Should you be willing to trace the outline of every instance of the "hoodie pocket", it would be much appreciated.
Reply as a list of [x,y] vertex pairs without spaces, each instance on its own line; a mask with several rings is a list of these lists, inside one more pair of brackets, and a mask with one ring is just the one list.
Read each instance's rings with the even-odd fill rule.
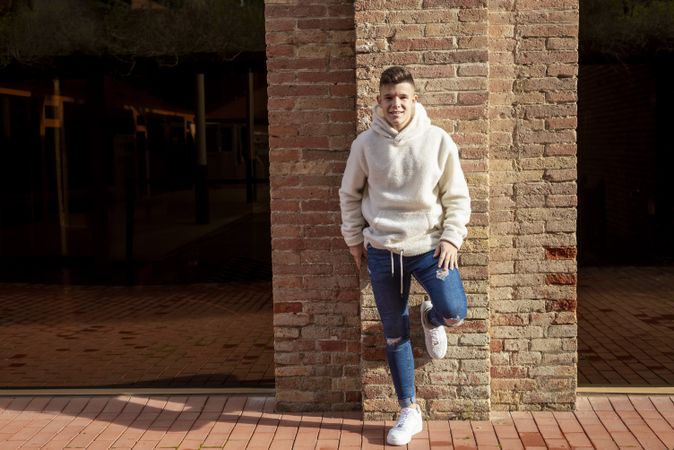
[[432,230],[433,226],[430,213],[426,211],[405,212],[401,211],[385,211],[378,212],[373,221],[373,227],[377,234],[383,237],[390,243],[401,242],[411,238],[426,234]]

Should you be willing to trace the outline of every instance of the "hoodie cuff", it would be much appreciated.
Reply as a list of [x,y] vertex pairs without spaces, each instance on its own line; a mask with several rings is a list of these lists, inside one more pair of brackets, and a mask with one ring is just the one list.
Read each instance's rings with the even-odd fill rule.
[[344,239],[346,243],[349,247],[355,246],[361,244],[361,246],[364,242],[364,238],[361,236],[352,238],[347,239],[347,238]]
[[442,235],[440,239],[441,240],[446,241],[450,243],[456,247],[458,249],[460,249],[463,243],[463,238],[459,235],[456,233],[449,231],[445,231]]

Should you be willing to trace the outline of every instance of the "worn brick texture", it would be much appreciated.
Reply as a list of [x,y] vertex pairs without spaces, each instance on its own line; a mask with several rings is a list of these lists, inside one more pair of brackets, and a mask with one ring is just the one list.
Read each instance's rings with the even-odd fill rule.
[[360,408],[361,396],[360,369],[360,331],[358,278],[339,231],[340,224],[338,190],[351,141],[355,138],[354,12],[352,2],[332,0],[310,1],[289,1],[267,0],[265,9],[267,51],[273,282],[277,407],[281,410],[343,410]]
[[490,201],[489,206],[489,301],[491,317],[491,405],[493,410],[509,410],[570,409],[574,408],[577,373],[576,280],[576,129],[578,15],[578,0],[490,0],[489,7],[489,92],[490,151],[489,158]]
[[485,419],[492,410],[570,409],[574,406],[576,381],[576,129],[578,0],[372,0],[304,2],[285,0],[266,0],[269,103],[276,386],[279,410],[363,409],[366,418],[391,418],[398,409],[384,358],[384,340],[365,269],[359,278],[339,233],[338,187],[352,138],[369,126],[369,110],[375,101],[380,70],[392,64],[408,65],[414,72],[421,100],[434,122],[449,132],[456,140],[471,192],[473,211],[468,237],[460,254],[461,269],[469,299],[469,318],[463,327],[449,331],[449,350],[447,358],[433,362],[426,356],[417,312],[423,291],[415,285],[411,301],[412,335],[417,366],[416,379],[418,398],[428,417]]
[[[406,65],[414,74],[420,101],[426,107],[432,120],[452,135],[460,149],[460,155],[471,193],[473,213],[468,239],[460,252],[461,271],[469,301],[469,318],[463,326],[448,332],[449,346],[447,358],[436,361],[431,360],[425,351],[422,329],[418,319],[423,290],[415,282],[410,301],[411,330],[416,366],[415,378],[419,403],[428,418],[486,418],[489,411],[489,352],[487,295],[488,235],[487,205],[488,201],[488,67],[487,10],[485,2],[473,1],[469,8],[462,2],[401,0],[390,2],[357,0],[355,4],[356,42],[356,66],[358,93],[358,128],[360,132],[369,126],[371,108],[378,92],[378,76],[384,68],[395,64]],[[367,418],[393,417],[399,409],[385,361],[383,333],[367,277],[363,276],[361,309],[362,333],[363,408]]]

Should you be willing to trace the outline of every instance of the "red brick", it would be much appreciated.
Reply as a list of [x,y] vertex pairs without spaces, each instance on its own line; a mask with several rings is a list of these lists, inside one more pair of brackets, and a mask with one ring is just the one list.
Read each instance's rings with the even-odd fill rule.
[[458,17],[460,21],[465,22],[475,22],[486,21],[488,12],[487,9],[480,9],[474,8],[476,9],[463,9],[458,13]]
[[498,353],[503,351],[504,344],[502,339],[491,339],[490,342],[490,351],[493,353]]
[[527,369],[522,367],[506,366],[492,366],[490,370],[492,378],[526,378],[527,374]]
[[322,351],[337,352],[342,352],[346,351],[347,346],[346,342],[334,340],[318,340],[318,349]]
[[546,301],[546,311],[575,311],[577,308],[577,300],[573,299],[564,299],[560,300],[550,300]]
[[523,52],[518,52],[515,59],[518,64],[528,65],[529,64],[539,64],[562,63],[577,63],[578,53],[574,51],[557,51],[553,52],[543,51],[521,51]]
[[295,47],[290,45],[277,45],[270,47],[267,51],[267,58],[280,57],[287,57],[295,55]]
[[325,15],[327,11],[326,7],[321,5],[289,6],[273,3],[265,5],[265,18],[268,22],[270,18],[282,17],[310,17],[314,16],[319,17]]
[[453,119],[458,120],[460,119],[467,120],[485,118],[487,114],[487,110],[485,106],[445,106],[443,107],[438,107],[428,108],[429,114],[436,119]]
[[481,105],[486,103],[488,99],[488,93],[460,92],[458,95],[458,103],[461,105]]
[[355,79],[355,73],[351,70],[342,70],[340,71],[335,71],[325,72],[321,71],[313,72],[299,72],[297,75],[297,81],[300,83],[352,83]]
[[266,20],[265,25],[266,31],[268,35],[271,32],[284,32],[291,31],[295,29],[297,24],[297,20],[293,18],[284,18],[282,19],[274,19]]
[[562,129],[575,129],[577,125],[577,117],[568,117],[564,118],[554,117],[555,118],[550,118],[546,120],[549,129],[555,129],[553,130]]
[[563,9],[567,9],[576,10],[578,7],[578,0],[518,0],[518,7],[522,10],[532,9],[533,10]]
[[290,302],[286,303],[274,303],[274,313],[291,313],[302,312],[303,307],[302,303],[296,302]]
[[577,154],[577,148],[575,144],[549,144],[545,146],[545,156],[572,156]]
[[273,280],[273,285],[275,289],[292,288],[301,288],[303,285],[303,281],[302,276],[295,276],[289,275],[275,274]]
[[546,259],[554,260],[561,259],[575,259],[577,255],[577,247],[545,247],[545,253]]
[[390,45],[391,50],[396,51],[405,51],[428,50],[432,49],[437,50],[450,50],[456,48],[452,40],[447,38],[420,38],[418,39],[394,39]]
[[486,62],[488,59],[488,50],[457,50],[455,51],[448,51],[444,52],[434,51],[428,52],[424,54],[424,62],[431,64],[447,64],[470,63],[477,63]]
[[271,199],[271,208],[275,211],[300,211],[300,202],[296,200],[289,200]]
[[295,98],[299,96],[326,96],[330,94],[330,90],[328,86],[302,84],[288,85],[284,85],[276,84],[268,87],[267,91],[269,96],[278,97],[276,98],[290,97]]
[[268,70],[285,70],[324,69],[327,65],[327,60],[323,58],[275,58],[267,61],[267,66]]
[[524,326],[529,324],[529,319],[523,315],[509,314],[501,313],[493,316],[491,323],[492,326]]
[[327,15],[331,17],[346,17],[353,18],[354,14],[354,7],[352,3],[347,3],[345,4],[341,4],[329,5],[327,8]]
[[337,199],[330,201],[322,200],[316,200],[302,201],[301,206],[302,212],[313,211],[334,211],[339,209],[339,201]]
[[544,24],[541,25],[537,24],[532,25],[521,25],[517,28],[523,37],[577,37],[578,33],[578,28],[576,25]]
[[576,273],[554,273],[552,274],[546,274],[546,284],[551,285],[576,285]]
[[487,4],[487,0],[423,0],[423,8],[484,8]]
[[270,97],[268,101],[268,106],[269,110],[281,109],[282,110],[290,110],[294,108],[296,103],[296,99],[292,98],[278,98]]
[[384,10],[388,9],[393,10],[418,9],[418,0],[358,0],[356,3],[356,11],[367,10]]
[[353,18],[347,18],[315,18],[299,19],[297,23],[299,29],[309,29],[332,30],[347,30],[355,28]]

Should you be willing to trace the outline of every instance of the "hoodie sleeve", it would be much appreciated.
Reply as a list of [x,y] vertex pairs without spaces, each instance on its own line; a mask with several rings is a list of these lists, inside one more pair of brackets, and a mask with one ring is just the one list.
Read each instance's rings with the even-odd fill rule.
[[447,134],[445,142],[448,148],[444,170],[439,182],[439,193],[444,212],[443,223],[443,231],[441,239],[449,242],[459,249],[467,235],[467,230],[466,226],[469,222],[471,211],[469,192],[465,177],[460,164],[458,149],[452,139]]
[[341,187],[339,191],[342,222],[341,228],[341,232],[347,245],[352,246],[360,244],[364,242],[363,231],[365,224],[365,219],[363,218],[361,206],[364,191],[367,181],[367,168],[363,152],[363,148],[356,139],[352,145],[344,173],[342,179]]

